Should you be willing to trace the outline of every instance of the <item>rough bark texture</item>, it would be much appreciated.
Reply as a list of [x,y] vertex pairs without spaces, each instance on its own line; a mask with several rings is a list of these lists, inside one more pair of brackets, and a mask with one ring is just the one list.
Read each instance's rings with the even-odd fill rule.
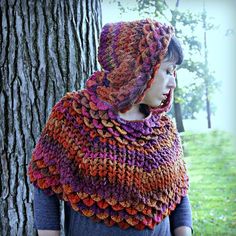
[[25,0],[10,1],[4,0],[0,2],[0,130],[0,174],[1,178],[0,185],[0,235],[35,235],[33,228],[32,188],[27,177],[27,168],[32,152],[52,108],[59,99],[68,91],[78,90],[83,88],[85,80],[98,68],[96,58],[98,43],[98,38],[101,27],[101,9],[100,0],[35,1]]

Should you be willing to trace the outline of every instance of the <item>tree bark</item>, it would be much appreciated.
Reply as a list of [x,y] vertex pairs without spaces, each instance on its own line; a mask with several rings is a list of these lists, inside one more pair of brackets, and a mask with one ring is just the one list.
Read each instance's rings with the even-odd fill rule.
[[32,188],[27,177],[27,170],[31,155],[49,114],[57,101],[67,92],[83,88],[86,80],[92,72],[98,69],[98,64],[96,59],[99,33],[101,28],[101,7],[100,0],[37,1],[23,0],[8,1],[2,0],[0,4],[0,125],[0,152],[1,156],[0,167],[0,174],[1,178],[0,185],[0,235],[36,235],[33,226]]
[[182,116],[181,107],[179,102],[174,102],[174,108],[176,123],[177,128],[178,132],[182,132],[186,131],[184,129],[182,118]]
[[[174,96],[174,111],[176,123],[176,125],[178,132],[182,132],[186,131],[184,129],[183,120],[182,116],[181,105],[180,103],[176,101],[176,96]],[[178,80],[176,76],[176,89],[178,89]]]

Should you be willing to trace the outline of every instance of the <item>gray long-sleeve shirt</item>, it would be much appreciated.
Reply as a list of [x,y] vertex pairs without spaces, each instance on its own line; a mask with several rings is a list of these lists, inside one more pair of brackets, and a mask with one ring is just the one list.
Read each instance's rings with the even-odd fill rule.
[[[111,236],[111,235],[118,236],[171,236],[174,229],[180,226],[187,226],[192,228],[192,222],[191,209],[189,201],[187,196],[182,199],[181,203],[177,206],[175,210],[170,216],[165,218],[161,223],[156,226],[153,230],[147,229],[140,231],[133,228],[129,228],[125,230],[122,229],[117,226],[108,227],[103,223],[97,223],[93,221],[89,218],[73,210],[66,201],[64,205],[65,209],[65,236]],[[60,230],[60,217],[59,200],[55,195],[51,196],[47,196],[43,191],[35,187],[34,190],[34,228],[44,230]]]

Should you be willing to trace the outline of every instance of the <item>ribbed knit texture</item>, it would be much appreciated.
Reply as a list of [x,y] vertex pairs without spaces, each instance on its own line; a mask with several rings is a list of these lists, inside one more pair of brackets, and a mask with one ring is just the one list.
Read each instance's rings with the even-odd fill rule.
[[142,121],[127,121],[119,117],[113,107],[98,99],[94,92],[86,89],[80,91],[67,93],[53,108],[39,140],[33,152],[32,159],[29,165],[28,172],[30,180],[35,186],[43,190],[48,194],[55,194],[62,200],[69,201],[73,209],[96,221],[102,221],[109,226],[116,224],[123,229],[131,227],[141,230],[146,227],[152,229],[174,210],[177,204],[181,202],[181,197],[186,195],[188,186],[188,179],[182,155],[180,140],[175,127],[170,118],[163,113],[152,113]]

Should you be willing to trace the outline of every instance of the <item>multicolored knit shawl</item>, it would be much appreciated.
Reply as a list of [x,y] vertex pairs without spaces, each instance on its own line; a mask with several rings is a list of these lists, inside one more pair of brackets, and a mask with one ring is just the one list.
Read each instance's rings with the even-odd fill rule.
[[151,113],[144,120],[130,121],[122,119],[113,108],[98,98],[93,91],[84,88],[84,90],[68,93],[54,106],[35,148],[28,169],[29,180],[48,195],[56,194],[60,200],[68,201],[73,209],[97,222],[103,222],[108,226],[118,225],[122,229],[133,227],[139,230],[146,228],[152,229],[174,210],[182,197],[186,195],[189,184],[184,161],[182,157],[182,150],[179,136],[171,119],[164,113]]

